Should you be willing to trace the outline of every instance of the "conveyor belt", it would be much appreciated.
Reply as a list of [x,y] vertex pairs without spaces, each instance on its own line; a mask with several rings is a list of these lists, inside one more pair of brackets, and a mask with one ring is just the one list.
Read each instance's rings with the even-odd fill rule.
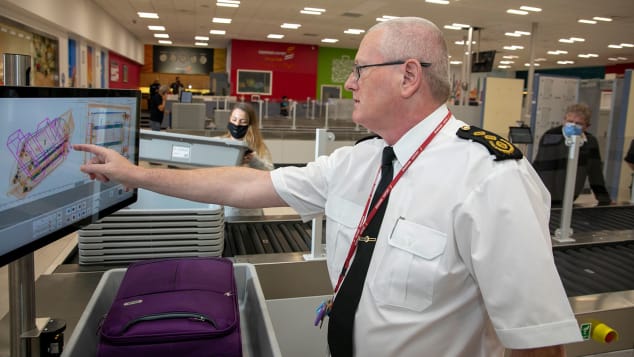
[[300,221],[276,221],[274,222],[238,222],[225,224],[225,248],[222,256],[250,255],[254,254],[277,253],[285,253],[306,251],[310,251],[311,239],[311,223],[304,223]]
[[[610,231],[621,230],[634,230],[634,206],[602,206],[600,207],[576,208],[572,212],[571,227],[575,233],[594,232],[604,230]],[[553,209],[551,213],[550,223],[549,227],[552,235],[555,231],[561,225],[561,209]]]
[[634,290],[634,240],[616,243],[558,247],[554,249],[555,263],[568,297],[611,292]]

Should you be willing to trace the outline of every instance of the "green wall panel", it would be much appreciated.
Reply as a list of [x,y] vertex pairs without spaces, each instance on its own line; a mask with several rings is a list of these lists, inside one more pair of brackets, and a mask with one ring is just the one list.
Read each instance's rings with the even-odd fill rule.
[[341,93],[341,98],[352,98],[352,93],[344,89],[344,84],[350,73],[354,63],[354,59],[357,49],[348,49],[324,47],[320,47],[318,55],[318,66],[316,96],[318,100],[322,101],[322,87],[324,90],[325,95],[335,96],[338,91]]

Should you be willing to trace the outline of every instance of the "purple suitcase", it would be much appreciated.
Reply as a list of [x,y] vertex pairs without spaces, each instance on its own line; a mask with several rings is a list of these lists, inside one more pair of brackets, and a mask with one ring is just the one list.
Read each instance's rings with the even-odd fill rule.
[[101,326],[98,353],[99,357],[114,356],[150,356],[154,357],[167,356],[185,357],[190,356],[241,356],[240,319],[237,293],[232,262],[223,258],[183,258],[140,262],[130,265],[125,274],[113,303]]

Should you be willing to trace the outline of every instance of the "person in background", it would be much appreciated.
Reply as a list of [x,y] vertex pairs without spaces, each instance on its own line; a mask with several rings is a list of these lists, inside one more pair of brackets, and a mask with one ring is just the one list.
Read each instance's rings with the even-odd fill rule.
[[285,116],[285,117],[289,115],[289,101],[287,96],[282,96],[282,100],[280,102],[280,115]]
[[602,170],[602,164],[598,141],[592,134],[587,131],[590,126],[590,120],[592,116],[591,109],[584,103],[570,105],[566,110],[562,125],[552,128],[545,132],[540,140],[537,154],[533,163],[534,167],[551,194],[551,202],[554,207],[561,207],[564,194],[569,148],[565,143],[565,138],[563,134],[563,124],[571,123],[580,127],[583,131],[581,137],[583,144],[580,148],[579,153],[574,192],[574,199],[577,199],[582,191],[587,179],[599,205],[609,205],[613,202],[606,188]]
[[149,87],[148,106],[148,108],[150,107],[150,103],[151,99],[156,93],[160,87],[160,83],[158,79],[155,79],[151,85]]
[[[269,171],[274,169],[270,152],[263,139],[260,131],[258,127],[257,117],[253,106],[245,102],[237,102],[233,108],[228,121],[227,128],[227,133],[222,137],[244,142],[248,148],[244,155],[242,162],[242,166],[262,170]],[[262,216],[264,211],[260,208],[249,209],[245,208],[238,208],[225,205],[225,216]]]
[[624,160],[633,171],[634,169],[634,139],[633,139],[630,144],[630,146]]
[[[354,107],[351,120],[381,136],[341,148],[302,167],[287,166],[268,171],[239,167],[208,168],[193,170],[152,170],[134,165],[113,150],[93,145],[75,145],[74,149],[94,153],[92,159],[80,169],[94,179],[115,182],[192,200],[243,207],[293,207],[305,221],[326,214],[327,269],[335,292],[332,300],[319,307],[317,322],[327,314],[329,352],[334,356],[461,356],[480,357],[503,356],[507,347],[512,356],[565,356],[564,344],[582,341],[578,325],[555,267],[548,225],[550,210],[549,194],[529,162],[506,140],[456,119],[446,105],[450,92],[447,48],[441,29],[423,18],[403,17],[378,23],[368,30],[361,42],[344,88],[352,92]],[[383,194],[372,192],[390,182]],[[371,196],[381,197],[378,204],[371,204]]]
[[172,94],[179,94],[180,90],[183,90],[181,89],[185,87],[184,86],[180,81],[179,77],[177,75],[173,83],[171,83],[170,87]]
[[150,122],[151,130],[157,131],[161,131],[161,124],[163,120],[164,112],[167,100],[167,94],[169,91],[169,87],[166,85],[161,85],[157,91],[150,99],[149,110],[150,108]]

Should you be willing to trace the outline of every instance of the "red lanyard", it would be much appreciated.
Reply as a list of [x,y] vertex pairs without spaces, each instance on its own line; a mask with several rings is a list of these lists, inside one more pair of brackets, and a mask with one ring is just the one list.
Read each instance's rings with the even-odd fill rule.
[[[435,128],[429,136],[425,139],[400,170],[387,187],[369,213],[368,210],[372,196],[371,194],[365,205],[361,220],[357,228],[341,272],[336,286],[333,292],[336,294],[348,270],[351,259],[355,252],[358,245],[358,241],[361,234],[369,224],[383,202],[396,184],[412,164],[449,120],[451,116],[450,110],[443,119]],[[371,192],[373,192],[376,184],[376,177],[375,181]]]

